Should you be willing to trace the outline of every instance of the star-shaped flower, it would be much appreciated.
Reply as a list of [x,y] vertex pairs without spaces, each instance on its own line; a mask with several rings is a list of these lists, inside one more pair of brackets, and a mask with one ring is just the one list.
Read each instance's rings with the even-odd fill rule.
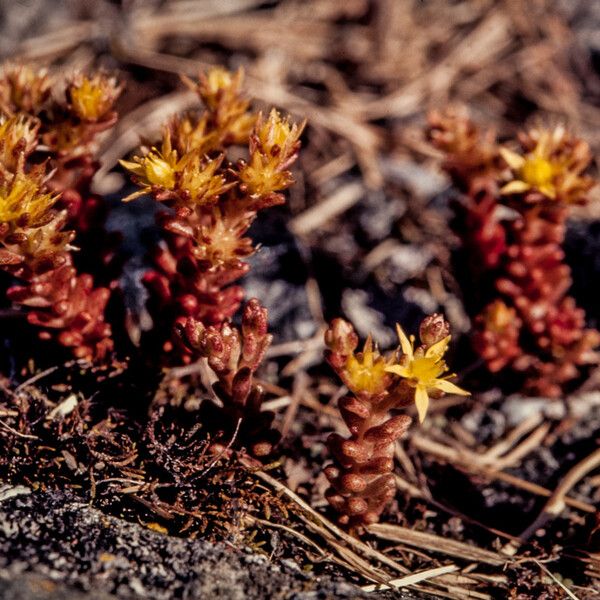
[[549,158],[545,138],[542,138],[533,151],[523,156],[506,148],[500,148],[500,154],[515,174],[516,178],[504,185],[501,190],[501,194],[517,194],[527,192],[535,189],[550,199],[556,199],[556,187],[554,181],[555,177],[560,170],[560,165],[558,165]]
[[219,156],[213,159],[202,157],[198,151],[191,151],[180,157],[177,151],[172,146],[169,129],[164,134],[161,151],[154,147],[143,157],[134,157],[133,161],[119,160],[120,164],[134,175],[134,180],[142,189],[126,197],[123,201],[129,201],[143,195],[157,191],[161,193],[168,193],[163,197],[171,199],[175,197],[185,204],[198,205],[215,203],[220,195],[233,187],[236,183],[227,183],[224,175],[220,170],[224,155]]
[[426,415],[429,403],[429,391],[437,390],[447,393],[462,395],[469,395],[469,393],[448,380],[453,375],[441,376],[449,370],[443,358],[452,337],[448,336],[430,346],[424,351],[420,349],[414,350],[414,336],[409,339],[398,324],[397,331],[403,355],[400,364],[388,366],[385,370],[406,379],[409,385],[415,388],[415,400],[420,422],[423,422]]
[[522,142],[527,152],[522,155],[506,148],[500,148],[500,154],[511,170],[513,175],[512,180],[505,184],[500,190],[503,195],[522,194],[537,192],[550,200],[567,204],[584,202],[586,194],[594,184],[593,180],[583,174],[591,160],[589,146],[581,140],[569,135],[563,126],[558,126],[551,130],[533,129],[524,136]]
[[356,353],[352,353],[347,359],[344,372],[344,380],[347,386],[356,394],[365,393],[375,396],[384,392],[392,377],[386,374],[386,366],[390,363],[379,352],[374,345],[370,335],[364,345],[362,352]]

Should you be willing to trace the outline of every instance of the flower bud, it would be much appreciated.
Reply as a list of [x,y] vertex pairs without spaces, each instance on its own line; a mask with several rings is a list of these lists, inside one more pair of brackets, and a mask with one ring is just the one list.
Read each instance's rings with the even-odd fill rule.
[[422,344],[428,347],[431,346],[447,337],[450,333],[450,327],[448,323],[441,314],[435,313],[434,314],[426,317],[421,323],[419,333]]
[[256,336],[263,336],[267,334],[268,324],[267,309],[261,306],[259,302],[255,297],[249,300],[244,309],[242,320],[242,330],[244,335],[252,334]]
[[333,353],[348,356],[354,352],[358,345],[358,337],[352,325],[346,321],[338,318],[333,320],[325,333],[325,344]]

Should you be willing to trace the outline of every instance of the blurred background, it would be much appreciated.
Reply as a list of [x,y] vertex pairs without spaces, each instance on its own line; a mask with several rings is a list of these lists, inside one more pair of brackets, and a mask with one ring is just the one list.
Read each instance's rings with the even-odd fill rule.
[[[412,322],[424,313],[442,310],[458,333],[469,329],[453,258],[456,242],[450,226],[448,182],[439,169],[439,158],[423,137],[427,110],[458,103],[467,105],[478,122],[496,127],[502,137],[512,135],[526,123],[565,121],[598,151],[600,144],[600,3],[583,0],[288,0],[274,1],[252,0],[3,0],[0,4],[0,53],[3,59],[31,61],[67,71],[99,65],[118,72],[127,87],[119,103],[120,121],[102,142],[102,168],[95,183],[115,209],[109,226],[125,232],[123,252],[131,256],[122,286],[133,291],[132,310],[143,327],[143,291],[137,283],[144,265],[139,246],[152,237],[152,203],[134,203],[122,209],[119,202],[128,184],[116,161],[135,150],[141,138],[152,139],[167,116],[196,104],[196,98],[180,83],[180,73],[195,77],[199,71],[213,64],[245,68],[247,93],[263,105],[274,105],[309,123],[288,204],[261,217],[253,232],[262,249],[253,259],[256,267],[244,283],[249,295],[257,295],[270,309],[271,324],[279,342],[313,338],[318,347],[323,320],[342,313],[354,322],[363,336],[370,330],[384,346],[392,342],[395,321]],[[599,321],[600,292],[588,284],[600,269],[600,202],[574,212],[566,249],[575,277],[575,295],[595,327]]]

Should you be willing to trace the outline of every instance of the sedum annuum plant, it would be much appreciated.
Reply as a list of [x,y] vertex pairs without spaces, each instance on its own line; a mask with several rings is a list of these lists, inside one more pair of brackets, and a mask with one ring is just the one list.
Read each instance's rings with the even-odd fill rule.
[[297,158],[304,124],[296,124],[273,108],[268,114],[251,111],[250,103],[242,94],[243,71],[232,73],[221,68],[212,68],[195,83],[186,78],[185,83],[198,94],[204,109],[175,116],[163,127],[161,140],[154,146],[145,148],[130,161],[121,161],[140,189],[125,199],[129,201],[147,193],[169,210],[159,213],[158,220],[165,239],[155,250],[153,257],[155,268],[143,278],[151,293],[150,311],[155,323],[151,339],[143,342],[161,354],[163,362],[184,363],[204,357],[216,376],[214,390],[222,406],[221,413],[211,420],[221,435],[211,446],[215,453],[222,452],[227,442],[243,446],[254,456],[267,456],[279,437],[271,428],[272,414],[260,411],[264,392],[253,377],[271,341],[267,328],[267,311],[253,298],[243,310],[241,328],[229,323],[242,302],[243,290],[236,282],[250,267],[244,260],[256,251],[247,231],[260,210],[284,203],[283,193],[294,181],[289,169]]
[[560,126],[552,128],[534,128],[520,133],[518,140],[500,146],[493,131],[482,131],[462,112],[449,111],[430,115],[430,138],[445,154],[444,167],[461,193],[463,219],[458,229],[478,290],[484,290],[474,303],[474,345],[490,371],[522,374],[525,392],[559,398],[587,365],[598,363],[599,356],[595,349],[600,342],[600,332],[586,327],[584,312],[568,294],[572,281],[562,247],[565,237],[567,219],[572,206],[587,204],[589,191],[596,183],[586,172],[592,160],[589,145]]
[[8,297],[13,303],[27,308],[28,322],[38,328],[41,339],[55,338],[60,344],[71,349],[75,357],[90,360],[103,359],[112,348],[111,329],[104,319],[104,311],[110,292],[106,287],[95,287],[91,274],[79,273],[75,250],[83,246],[75,228],[87,219],[89,205],[98,205],[89,193],[89,184],[97,166],[93,156],[97,134],[111,126],[116,120],[113,104],[120,91],[115,79],[101,72],[91,75],[77,74],[65,80],[53,78],[45,71],[25,66],[6,64],[0,73],[0,268],[19,282],[8,289]]
[[326,494],[327,500],[340,515],[339,522],[352,528],[376,522],[385,507],[395,495],[396,487],[393,474],[394,445],[410,426],[411,418],[405,414],[390,416],[390,411],[406,408],[414,403],[421,423],[426,415],[430,398],[438,398],[447,393],[462,395],[469,394],[452,382],[444,358],[450,339],[448,324],[441,315],[435,314],[423,320],[420,327],[420,344],[415,347],[415,339],[406,335],[398,324],[399,347],[387,355],[382,355],[368,337],[361,351],[357,351],[359,340],[351,324],[341,319],[334,320],[325,334],[326,358],[350,392],[339,400],[340,413],[350,432],[349,439],[333,432],[328,439],[328,445],[336,463],[325,468],[325,473],[331,485]]
[[[295,124],[274,109],[268,115],[250,110],[250,103],[242,94],[243,71],[232,73],[221,68],[213,68],[195,83],[186,78],[186,84],[198,94],[203,110],[174,117],[164,126],[161,139],[155,146],[143,148],[141,154],[130,161],[121,161],[140,189],[125,199],[130,200],[148,194],[171,210],[159,213],[158,222],[164,233],[164,243],[156,248],[153,256],[155,267],[144,279],[152,295],[150,310],[155,322],[155,341],[164,355],[175,362],[189,362],[197,353],[189,343],[181,343],[181,333],[184,340],[197,337],[195,327],[221,326],[237,311],[243,297],[242,287],[233,284],[250,269],[244,260],[255,252],[252,240],[245,235],[260,210],[284,203],[283,193],[294,181],[289,169],[297,157],[304,124]],[[246,158],[234,159],[232,155],[245,153]]]

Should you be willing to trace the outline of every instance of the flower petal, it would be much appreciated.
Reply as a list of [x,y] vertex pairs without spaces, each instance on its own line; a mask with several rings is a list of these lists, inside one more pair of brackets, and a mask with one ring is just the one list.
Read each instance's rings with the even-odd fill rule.
[[126,169],[139,176],[143,176],[145,173],[144,167],[140,164],[136,162],[129,161],[123,160],[118,160],[119,164]]
[[392,365],[385,368],[385,371],[391,373],[398,375],[401,377],[408,378],[411,376],[408,368],[400,365]]
[[448,336],[443,339],[430,346],[427,350],[425,354],[426,358],[432,358],[441,359],[444,355],[447,350],[448,345],[451,339],[451,336]]
[[551,199],[555,199],[556,198],[556,194],[555,187],[551,184],[545,184],[547,185],[543,185],[539,186],[538,190],[543,194],[546,196]]
[[[172,153],[173,151],[171,140],[171,136],[169,128],[164,128],[164,135],[162,143],[162,147],[161,149],[164,156],[166,157]],[[177,157],[177,153],[175,152],[173,157],[176,161]],[[156,147],[152,149],[156,152]]]
[[552,136],[551,132],[543,131],[540,136],[536,146],[532,154],[539,157],[546,158],[550,155]]
[[464,390],[446,379],[440,379],[435,381],[434,387],[442,391],[447,393],[466,396],[470,395],[470,392]]
[[417,386],[415,390],[415,402],[420,422],[423,422],[427,412],[429,401],[429,399],[426,388],[423,386]]
[[499,152],[501,156],[511,169],[518,170],[524,166],[525,162],[524,157],[506,148],[500,148]]
[[401,347],[403,354],[407,356],[408,360],[413,360],[413,346],[411,342],[399,324],[396,324],[396,328]]
[[523,181],[517,180],[513,180],[505,185],[500,189],[500,193],[505,195],[510,194],[522,193],[527,191],[531,189],[531,186],[527,183]]

